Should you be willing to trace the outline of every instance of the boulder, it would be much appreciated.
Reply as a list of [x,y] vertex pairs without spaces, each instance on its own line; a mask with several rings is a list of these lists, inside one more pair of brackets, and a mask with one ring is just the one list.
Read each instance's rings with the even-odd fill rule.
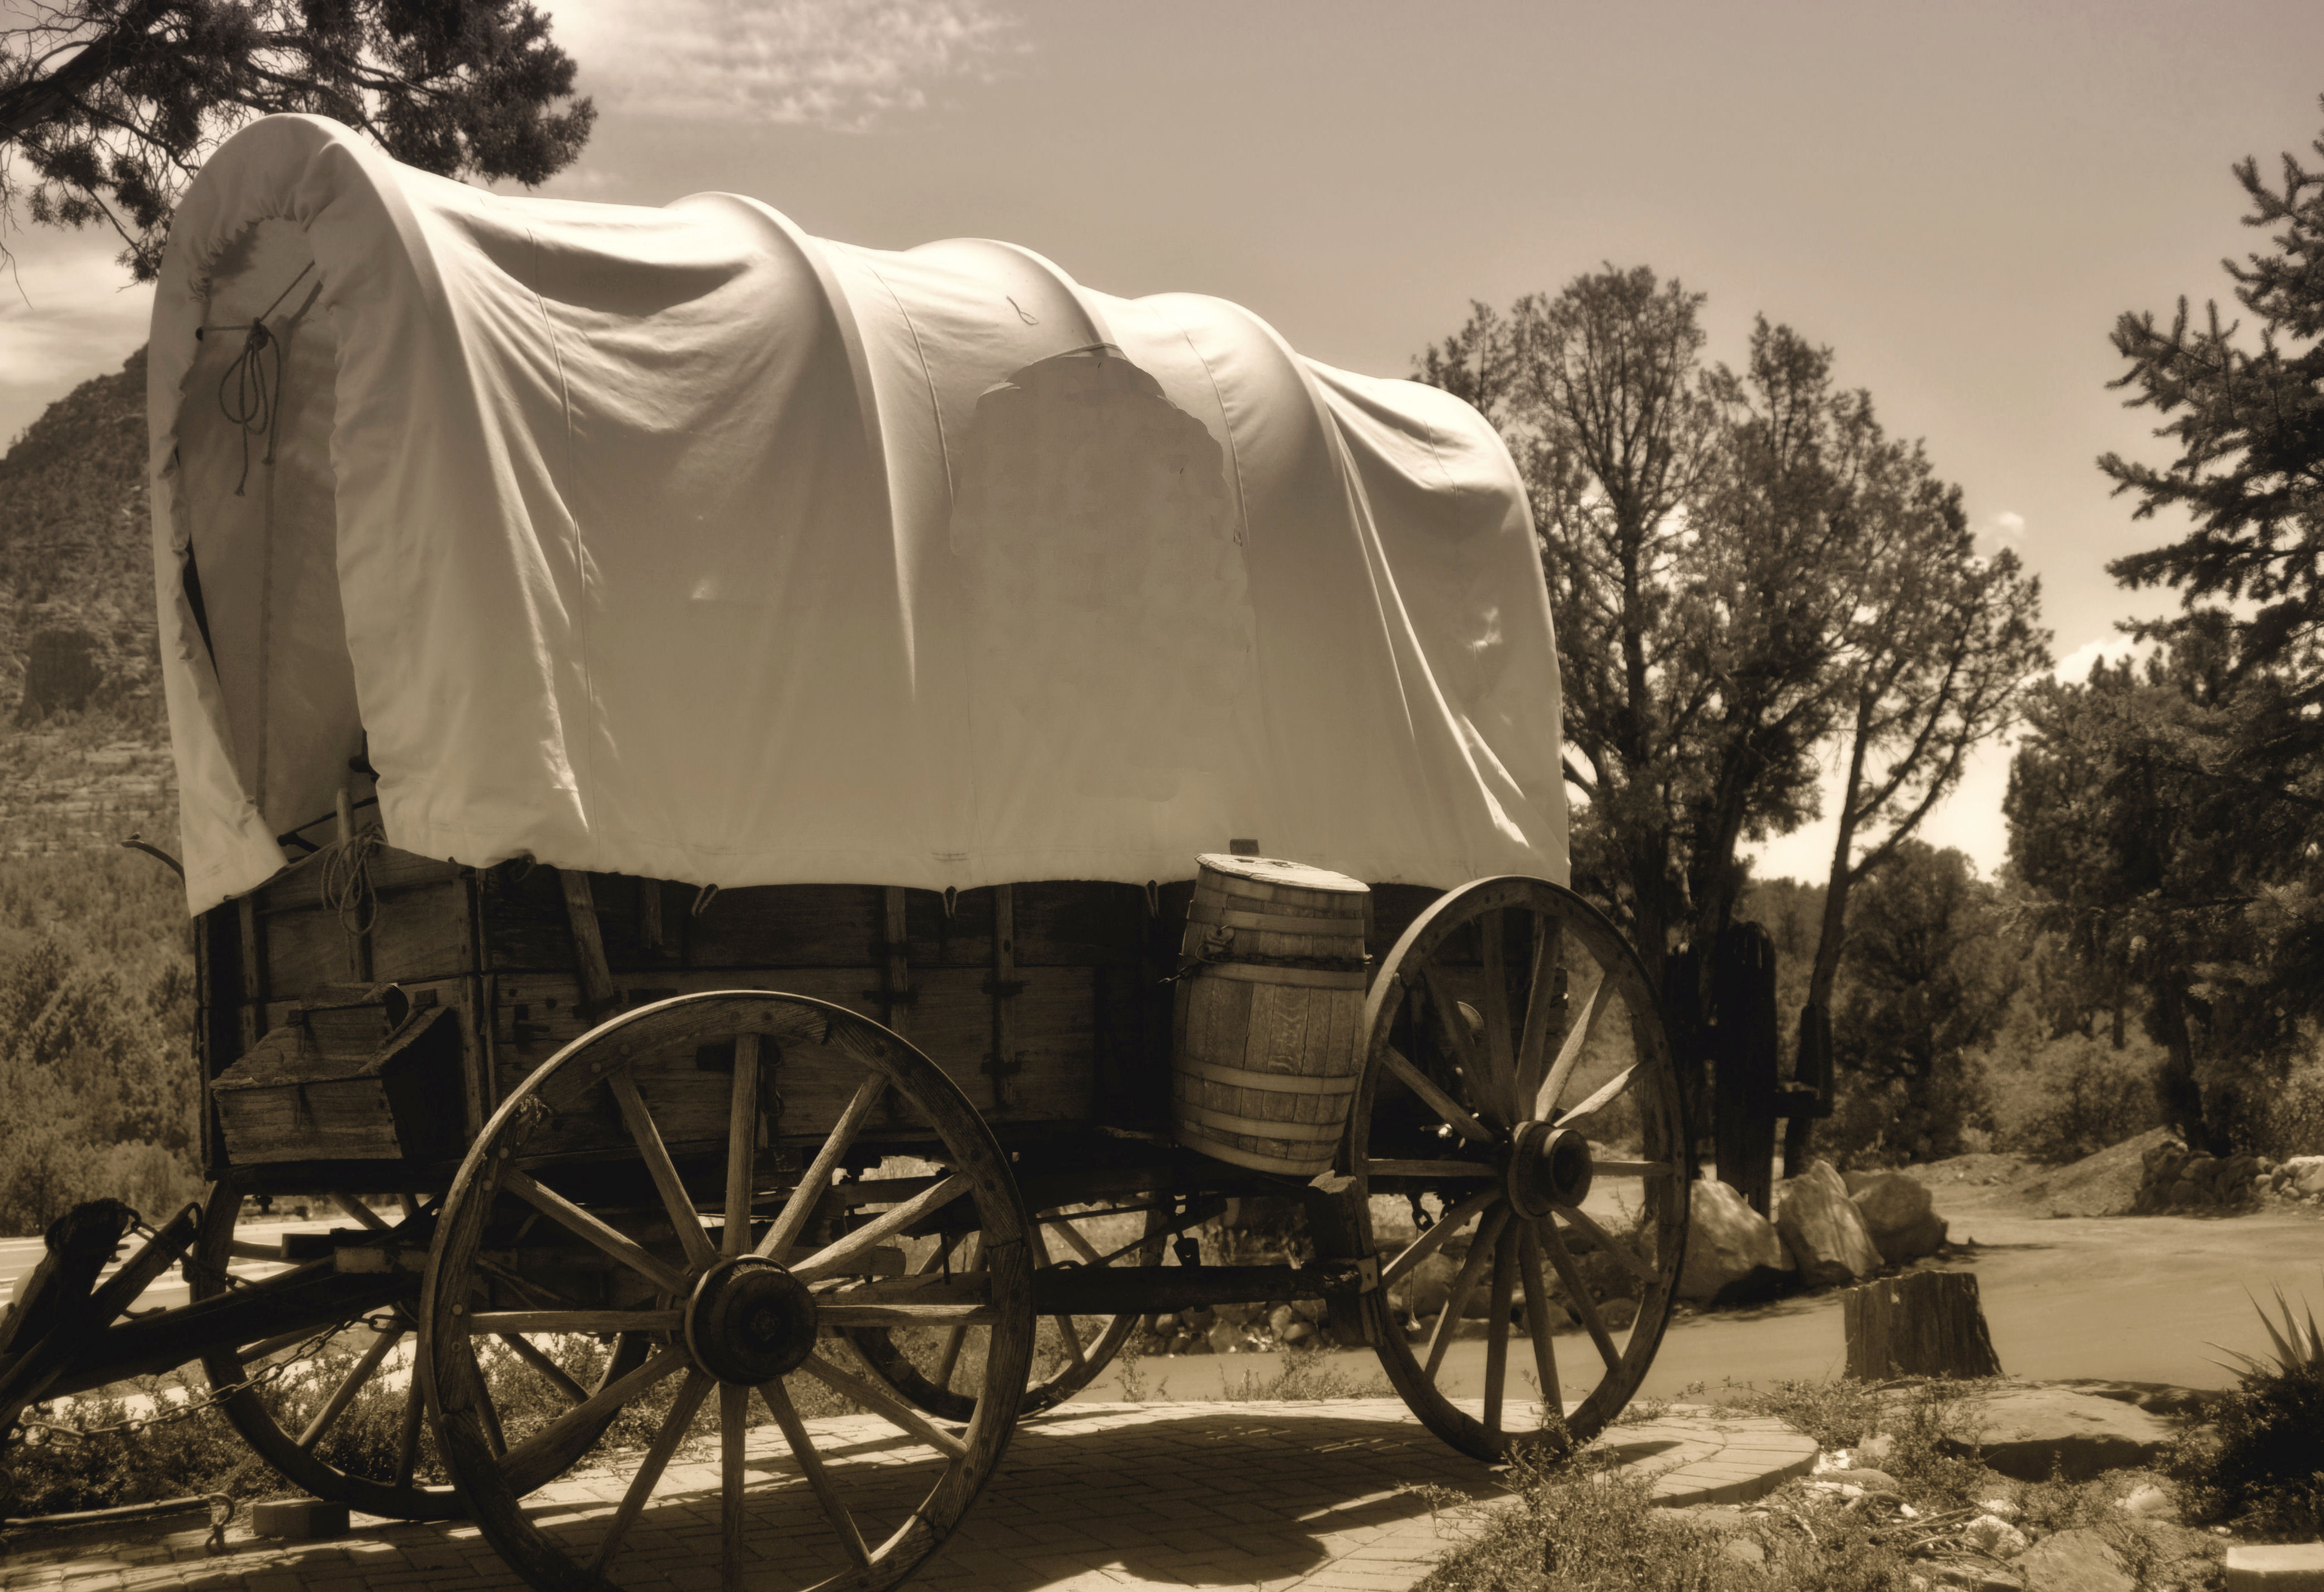
[[1918,1181],[1900,1173],[1882,1173],[1852,1186],[1852,1198],[1861,1212],[1877,1248],[1886,1264],[1895,1266],[1938,1250],[1947,1238],[1948,1224],[1934,1213],[1929,1190]]
[[1677,1294],[1681,1299],[1729,1303],[1759,1289],[1771,1295],[1793,1268],[1793,1262],[1774,1226],[1757,1213],[1731,1184],[1702,1179],[1690,1185],[1690,1227]]
[[2324,1195],[2324,1155],[2290,1157],[2279,1170],[2279,1175],[2296,1192],[2301,1195]]
[[2095,1530],[2086,1527],[2061,1530],[2034,1543],[2018,1559],[2017,1567],[2024,1576],[2025,1592],[2136,1592],[2137,1584],[2119,1553]]
[[1827,1286],[1850,1283],[1882,1269],[1883,1261],[1859,1209],[1847,1192],[1843,1180],[1829,1162],[1818,1161],[1802,1176],[1780,1183],[1775,1201],[1775,1227],[1808,1286]]
[[[2070,1481],[2087,1480],[2107,1470],[2157,1465],[2174,1436],[2173,1427],[2163,1418],[2126,1402],[2052,1385],[2017,1384],[1971,1395],[1963,1400],[1964,1430],[1978,1433],[1982,1461],[1997,1472],[2020,1480],[2046,1481],[2055,1470]],[[1947,1439],[1948,1446],[1965,1450],[1969,1444]]]

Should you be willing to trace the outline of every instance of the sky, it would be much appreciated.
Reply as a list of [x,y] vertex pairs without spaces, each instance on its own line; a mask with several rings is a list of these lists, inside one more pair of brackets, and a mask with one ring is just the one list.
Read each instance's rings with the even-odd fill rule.
[[[2108,333],[2117,315],[2228,295],[2219,260],[2261,246],[2229,165],[2310,148],[2324,128],[2324,7],[2310,0],[2016,4],[1375,4],[1261,0],[1211,5],[1065,0],[551,0],[543,5],[601,112],[589,148],[546,192],[638,205],[721,189],[764,199],[814,235],[885,248],[973,235],[1027,244],[1105,292],[1202,291],[1250,306],[1310,357],[1371,374],[1406,375],[1417,351],[1460,327],[1473,299],[1499,305],[1605,264],[1646,264],[1706,294],[1712,356],[1738,363],[1758,313],[1834,349],[1838,379],[1869,391],[1890,433],[1922,438],[1990,548],[2014,548],[2040,579],[2061,670],[2080,678],[2125,617],[2168,612],[2170,594],[2122,591],[2106,561],[2167,538],[2170,524],[2135,521],[2092,462],[2109,448],[2162,462],[2150,414],[2123,409]],[[151,293],[128,286],[106,237],[24,229],[8,235],[14,280],[0,277],[0,438],[12,437],[75,382],[115,367],[142,341]],[[1990,747],[1922,833],[1996,873],[2004,861],[2006,746]],[[1762,849],[1760,872],[1821,879],[1830,866],[1831,829],[1817,824]]]

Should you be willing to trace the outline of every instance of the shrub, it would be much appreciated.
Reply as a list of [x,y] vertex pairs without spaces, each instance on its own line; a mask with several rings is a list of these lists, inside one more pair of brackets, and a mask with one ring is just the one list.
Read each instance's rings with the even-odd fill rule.
[[2133,1037],[2118,1051],[2107,1037],[2073,1034],[2043,1043],[2014,1058],[2001,1046],[1986,1059],[1985,1072],[1998,1146],[2052,1162],[2075,1160],[2146,1131],[2162,1121],[2162,1107],[2153,1083],[2163,1058],[2158,1046],[2142,1036]]
[[2238,1388],[2218,1396],[2211,1405],[2212,1431],[2191,1434],[2175,1445],[2166,1462],[2167,1472],[2181,1484],[2181,1496],[2190,1522],[2232,1524],[2241,1535],[2280,1541],[2304,1541],[2324,1536],[2324,1363],[2293,1367],[2279,1374],[2248,1373]]
[[2283,1077],[2261,1091],[2253,1104],[2249,1149],[2281,1160],[2302,1155],[2324,1154],[2324,1052],[2312,1050],[2288,1068]]

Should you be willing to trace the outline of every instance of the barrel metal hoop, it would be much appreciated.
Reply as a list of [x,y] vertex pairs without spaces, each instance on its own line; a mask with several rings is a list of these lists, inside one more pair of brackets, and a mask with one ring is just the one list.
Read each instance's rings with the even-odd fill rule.
[[1354,1075],[1337,1076],[1297,1074],[1240,1069],[1193,1059],[1182,1059],[1176,1069],[1181,1073],[1222,1085],[1275,1093],[1331,1095],[1352,1093],[1358,1081]]
[[1342,1135],[1344,1122],[1306,1123],[1249,1118],[1211,1109],[1182,1098],[1176,1103],[1183,1131],[1185,1124],[1291,1144],[1315,1142],[1336,1142]]
[[[1349,969],[1280,965],[1289,958],[1265,962],[1240,960],[1203,962],[1196,970],[1198,975],[1287,987],[1360,990],[1366,987],[1366,976],[1360,965]],[[1320,962],[1325,959],[1299,959]]]
[[1198,899],[1190,905],[1187,915],[1189,922],[1273,933],[1361,940],[1364,932],[1362,916],[1300,917],[1235,910]]

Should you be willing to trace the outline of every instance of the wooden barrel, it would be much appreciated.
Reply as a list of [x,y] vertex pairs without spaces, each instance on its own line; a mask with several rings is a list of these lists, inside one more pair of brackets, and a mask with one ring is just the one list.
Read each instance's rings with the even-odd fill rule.
[[1172,1114],[1178,1143],[1203,1155],[1262,1171],[1306,1176],[1329,1169],[1355,1087],[1365,974],[1366,885],[1342,875],[1278,859],[1203,854],[1184,937],[1176,1001]]

